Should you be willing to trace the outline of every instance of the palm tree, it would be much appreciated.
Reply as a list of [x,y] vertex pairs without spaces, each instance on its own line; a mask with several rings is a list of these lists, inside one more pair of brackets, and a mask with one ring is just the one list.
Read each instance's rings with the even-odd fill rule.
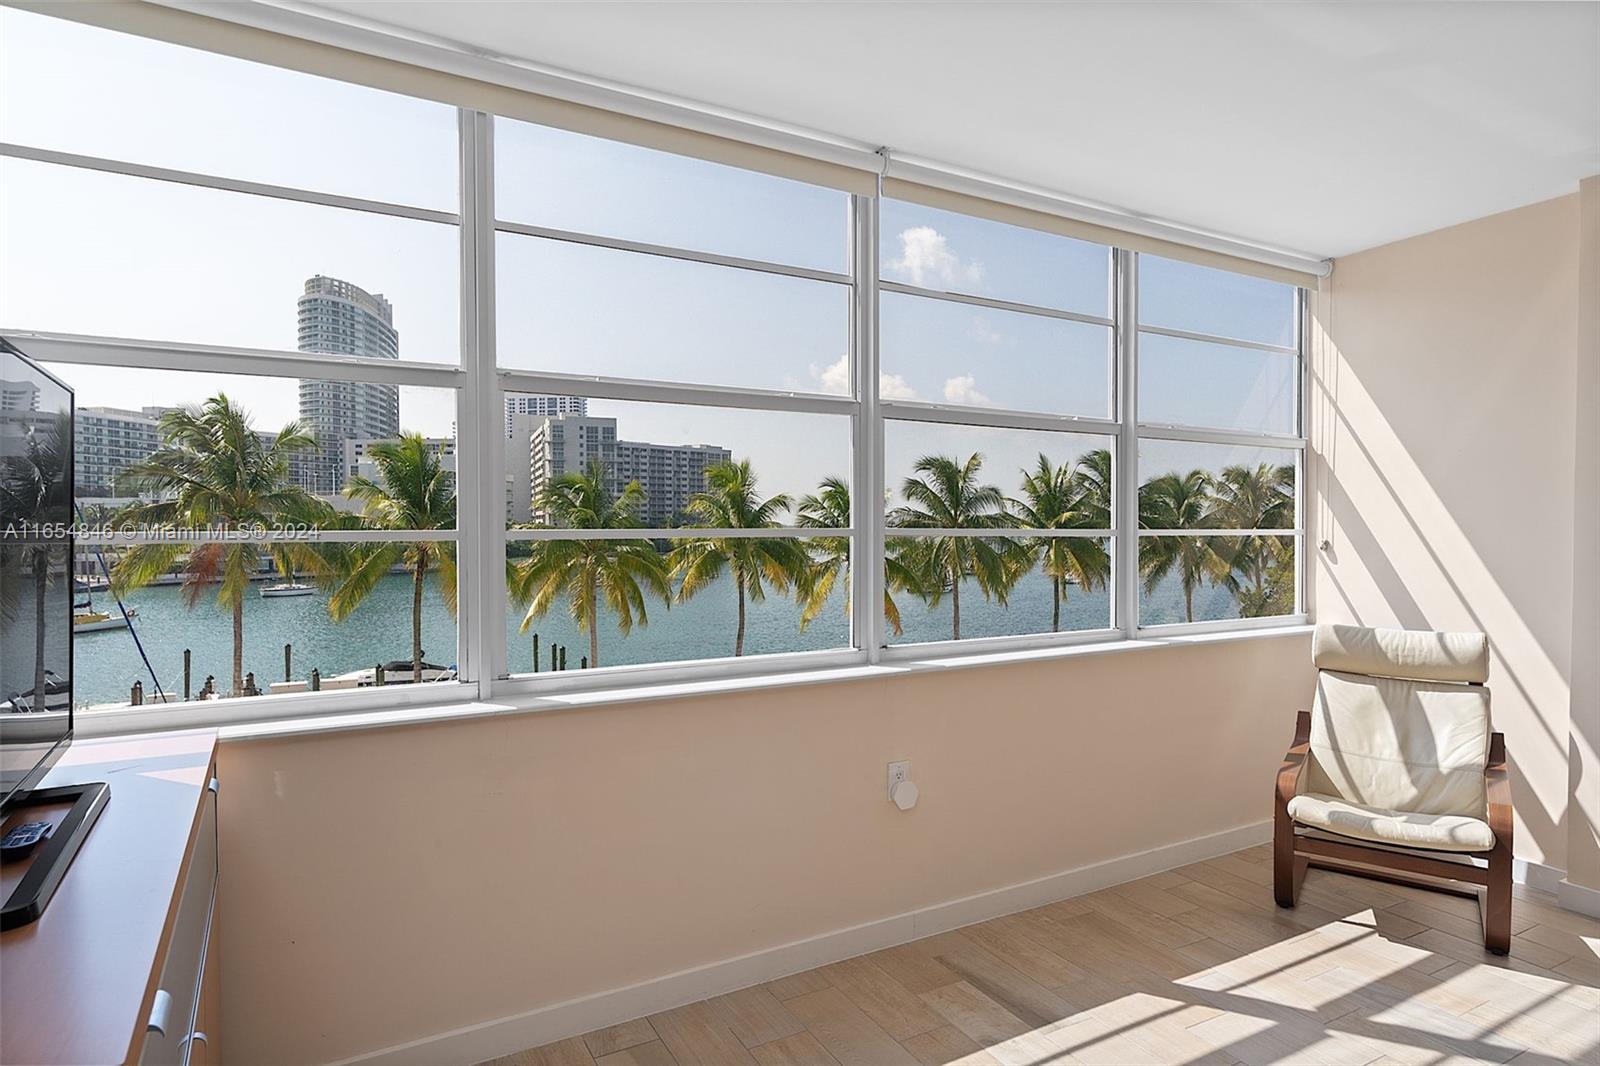
[[[848,588],[850,560],[849,537],[816,537],[809,541],[812,560],[800,591],[803,607],[800,625],[803,631],[820,612],[833,592],[840,576],[844,576]],[[848,528],[851,523],[850,487],[840,478],[828,477],[820,484],[818,494],[804,496],[795,509],[796,525],[809,528],[828,529]],[[901,615],[892,595],[894,591],[915,592],[918,586],[915,575],[895,550],[891,549],[885,559],[884,616],[896,636],[903,632]],[[848,615],[849,601],[847,596],[844,607]]]
[[[619,632],[629,634],[634,624],[647,625],[646,591],[670,604],[672,585],[664,558],[649,539],[541,540],[532,544],[528,558],[509,564],[509,585],[514,601],[528,606],[520,629],[526,631],[533,619],[544,615],[561,595],[567,596],[571,618],[589,637],[589,665],[599,667],[598,612],[601,602],[616,616]],[[646,496],[638,480],[632,481],[615,497],[608,491],[604,466],[595,460],[585,472],[564,474],[552,480],[542,491],[536,503],[559,527],[577,529],[610,529],[635,528]]]
[[[155,499],[129,505],[118,513],[121,522],[155,526],[240,528],[270,526],[316,511],[316,501],[289,481],[289,455],[314,446],[314,437],[297,421],[290,422],[268,443],[251,428],[249,414],[221,392],[201,404],[165,412],[158,425],[162,443],[155,453],[124,471],[124,484]],[[258,572],[264,549],[289,572],[290,551],[251,543],[209,543],[191,547],[164,543],[134,545],[114,565],[110,582],[116,595],[145,585],[173,569],[187,555],[182,593],[187,606],[195,606],[212,583],[218,584],[218,602],[231,608],[233,632],[232,694],[243,691],[243,602],[252,577]]]
[[[1182,583],[1187,621],[1193,622],[1193,594],[1202,581],[1220,582],[1228,579],[1230,567],[1218,554],[1207,537],[1162,536],[1139,538],[1139,560],[1145,593],[1149,594],[1175,569]],[[1145,529],[1176,530],[1187,528],[1205,528],[1211,513],[1211,475],[1202,470],[1193,470],[1186,474],[1169,473],[1152,478],[1140,487],[1140,526]]]
[[1274,547],[1267,561],[1265,581],[1258,587],[1246,586],[1236,589],[1241,617],[1265,617],[1293,613],[1295,605],[1295,553],[1292,543]]
[[[1212,483],[1212,499],[1207,524],[1215,528],[1242,529],[1274,529],[1291,527],[1295,510],[1295,466],[1261,463],[1253,467],[1237,465],[1227,467]],[[1238,538],[1232,546],[1230,565],[1249,585],[1248,593],[1239,591],[1241,613],[1250,616],[1273,611],[1271,606],[1282,599],[1282,582],[1273,583],[1274,572],[1283,570],[1277,564],[1286,551],[1283,538],[1262,534],[1254,534]],[[1288,591],[1292,602],[1292,582]]]
[[1073,471],[1073,488],[1077,509],[1083,517],[1086,528],[1110,529],[1112,525],[1113,499],[1114,487],[1110,449],[1093,449],[1083,456]]
[[[1095,523],[1101,516],[1095,512],[1095,500],[1086,498],[1085,485],[1094,474],[1083,475],[1075,466],[1054,465],[1042,452],[1033,471],[1022,470],[1021,490],[1025,499],[1010,501],[1012,513],[1025,528],[1044,530],[1106,528]],[[1088,591],[1110,577],[1110,555],[1097,537],[1038,537],[1025,543],[1026,569],[1031,569],[1036,559],[1052,585],[1052,633],[1060,630],[1061,608],[1071,581]]]
[[[71,454],[71,426],[65,414],[48,423],[27,427],[22,448],[5,454],[0,472],[0,524],[10,533],[14,526],[21,544],[6,544],[0,569],[0,607],[9,618],[14,611],[14,590],[24,576],[31,574],[34,605],[34,663],[31,705],[34,710],[46,710],[46,618],[49,586],[52,578],[52,556],[70,543],[63,539],[37,539],[26,533],[25,526],[70,521],[72,503],[66,474]],[[68,579],[72,570],[70,553],[66,553]]]
[[[361,475],[352,476],[342,493],[363,505],[360,518],[362,528],[384,530],[455,529],[457,505],[453,474],[444,468],[437,451],[418,433],[404,433],[396,440],[375,442],[365,452],[378,473],[376,481]],[[412,577],[412,632],[411,651],[413,684],[422,682],[422,607],[427,576],[432,572],[447,609],[453,617],[457,603],[456,563],[452,544],[422,541],[327,546],[316,554],[325,562],[321,581],[332,589],[328,604],[329,615],[337,622],[345,620],[397,565],[403,565]]]
[[[800,627],[803,632],[820,613],[843,575],[848,586],[850,559],[850,538],[821,536],[810,539],[808,547],[811,559],[798,591],[802,606]],[[829,476],[820,483],[818,493],[803,496],[795,508],[795,524],[806,528],[829,529],[848,528],[851,524],[850,488],[841,478]],[[889,614],[889,602],[886,594],[885,614]],[[846,596],[845,611],[849,612],[849,600]]]
[[[963,461],[944,456],[923,456],[913,466],[914,476],[905,479],[900,491],[907,504],[890,512],[889,525],[902,528],[943,529],[991,529],[1003,527],[1008,520],[1005,496],[997,486],[979,484],[978,477],[984,457],[976,452]],[[934,605],[948,588],[952,602],[952,639],[960,639],[960,584],[968,577],[974,578],[985,595],[1003,604],[1015,579],[1020,546],[1010,539],[973,537],[961,535],[938,535],[911,540],[902,556],[918,577],[925,598]]]
[[[746,601],[763,602],[767,586],[784,593],[804,582],[811,562],[802,546],[790,538],[732,537],[711,535],[678,541],[671,554],[672,573],[679,581],[678,600],[683,603],[715,581],[725,570],[732,571],[737,599],[737,621],[734,656],[742,656],[746,629]],[[757,529],[778,526],[777,516],[790,507],[790,498],[782,493],[763,500],[757,493],[757,478],[748,460],[715,464],[706,468],[706,490],[692,495],[683,512],[693,526],[711,529]]]

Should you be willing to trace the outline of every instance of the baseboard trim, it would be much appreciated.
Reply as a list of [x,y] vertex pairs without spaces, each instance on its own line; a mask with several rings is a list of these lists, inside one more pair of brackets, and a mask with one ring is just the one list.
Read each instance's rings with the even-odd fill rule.
[[625,987],[570,1000],[343,1059],[332,1066],[438,1066],[443,1063],[472,1064],[887,947],[1093,891],[1270,841],[1271,822],[1262,821],[1031,880],[681,971]]
[[1600,890],[1576,884],[1562,877],[1556,888],[1558,905],[1564,909],[1595,918],[1600,918]]
[[1566,875],[1564,870],[1540,863],[1519,859],[1513,861],[1513,882],[1554,894],[1559,896],[1559,887]]

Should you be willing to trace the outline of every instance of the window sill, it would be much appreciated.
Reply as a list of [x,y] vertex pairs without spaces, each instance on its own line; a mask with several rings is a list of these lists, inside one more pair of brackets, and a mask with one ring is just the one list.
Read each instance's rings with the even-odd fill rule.
[[221,726],[219,733],[223,742],[241,742],[468,720],[487,717],[595,709],[648,702],[771,690],[811,685],[858,682],[953,670],[1044,662],[1110,655],[1141,655],[1172,648],[1305,636],[1314,628],[1308,624],[1289,624],[1281,626],[1139,638],[1055,647],[955,655],[950,654],[871,665],[837,667],[723,679],[700,678],[690,681],[536,695],[520,694],[502,699],[342,712]]

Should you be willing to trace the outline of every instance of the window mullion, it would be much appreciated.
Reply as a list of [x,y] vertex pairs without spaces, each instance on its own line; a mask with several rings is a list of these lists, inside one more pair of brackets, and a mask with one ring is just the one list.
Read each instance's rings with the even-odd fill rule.
[[[1313,459],[1311,449],[1306,445],[1297,455],[1295,515],[1294,525],[1299,532],[1294,543],[1295,559],[1295,613],[1301,615],[1309,615],[1307,571],[1307,502],[1309,498],[1308,475]],[[1302,441],[1308,443],[1309,370],[1308,361],[1308,290],[1300,289],[1295,302],[1298,380],[1299,384],[1297,430]]]
[[1115,624],[1128,639],[1137,636],[1140,580],[1139,563],[1137,372],[1137,253],[1119,249],[1116,253],[1115,305],[1116,319],[1118,449],[1115,458],[1116,483],[1115,548],[1116,569],[1115,592],[1116,611]]
[[885,574],[885,536],[883,447],[884,430],[879,391],[878,306],[879,241],[877,197],[857,195],[852,198],[852,264],[855,277],[853,304],[854,328],[852,334],[856,393],[860,403],[855,417],[854,464],[856,479],[852,494],[853,525],[857,532],[852,544],[851,604],[855,639],[870,663],[879,662],[886,642],[883,605]]
[[496,679],[506,676],[504,557],[504,446],[499,436],[505,421],[496,371],[495,338],[492,117],[464,109],[459,112],[461,137],[461,319],[464,386],[458,396],[458,521],[461,535],[459,569],[459,661],[462,680],[478,683],[480,698],[489,698]]

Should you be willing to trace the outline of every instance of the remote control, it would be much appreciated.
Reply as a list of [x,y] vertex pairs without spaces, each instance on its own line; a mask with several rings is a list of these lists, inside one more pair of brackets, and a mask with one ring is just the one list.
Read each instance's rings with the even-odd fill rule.
[[11,861],[23,858],[30,854],[34,847],[50,833],[53,825],[49,822],[38,821],[19,824],[7,832],[0,840],[0,861]]

